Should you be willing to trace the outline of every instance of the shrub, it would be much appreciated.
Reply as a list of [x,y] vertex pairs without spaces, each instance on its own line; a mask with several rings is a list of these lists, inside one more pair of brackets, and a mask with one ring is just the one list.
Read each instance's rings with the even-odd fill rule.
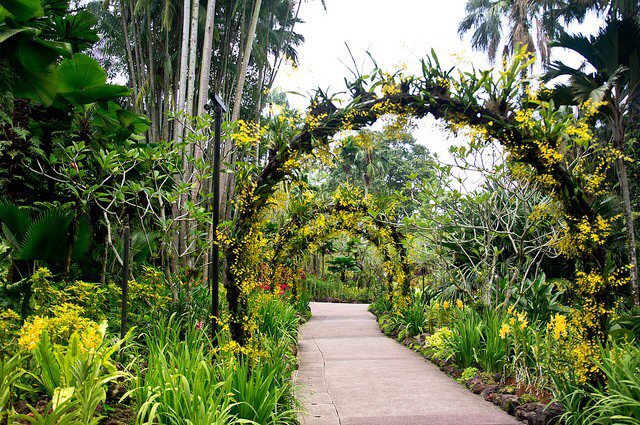
[[481,337],[484,327],[480,317],[474,310],[467,309],[458,320],[454,322],[451,329],[452,333],[449,339],[450,350],[455,361],[460,367],[467,368],[474,366],[476,362],[476,353],[481,347]]
[[19,333],[18,345],[25,350],[32,350],[37,346],[44,331],[46,331],[48,336],[54,344],[65,345],[69,342],[73,334],[77,334],[80,339],[80,347],[86,350],[97,348],[102,341],[104,332],[101,325],[83,316],[84,312],[83,308],[73,304],[65,303],[51,309],[52,317],[35,316],[25,323]]
[[450,341],[453,336],[453,332],[448,328],[444,327],[439,329],[432,335],[426,338],[426,345],[432,352],[435,357],[442,360],[446,360],[450,359],[453,354],[451,347]]
[[478,373],[478,369],[474,367],[466,367],[468,368],[464,369],[461,375],[460,379],[463,383],[469,380],[474,378],[477,374]]
[[14,353],[19,331],[20,330],[21,318],[18,313],[17,313],[11,309],[7,309],[4,311],[0,312],[0,356],[6,353]]
[[502,326],[502,316],[498,313],[488,310],[481,314],[482,325],[481,344],[475,352],[474,357],[476,362],[485,372],[502,372],[506,361],[506,344],[500,335],[500,330]]
[[575,375],[570,380],[571,375],[556,376],[554,381],[558,389],[558,398],[565,406],[567,410],[563,418],[568,424],[640,424],[640,365],[637,360],[640,356],[640,347],[629,345],[613,345],[601,349],[601,358],[596,362],[600,373],[604,376],[606,385],[594,386],[595,385],[582,386]]
[[294,343],[297,337],[297,329],[299,325],[299,319],[296,309],[285,301],[278,297],[265,294],[258,303],[256,314],[258,323],[258,331],[269,338],[277,341],[282,340],[286,340]]

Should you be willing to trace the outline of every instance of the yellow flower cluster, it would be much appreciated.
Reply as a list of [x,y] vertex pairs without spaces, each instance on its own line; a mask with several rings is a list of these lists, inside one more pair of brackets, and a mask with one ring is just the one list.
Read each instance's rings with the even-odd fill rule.
[[528,319],[526,313],[522,312],[517,312],[513,307],[509,307],[507,316],[506,320],[502,325],[500,331],[500,337],[505,340],[507,336],[515,332],[521,332],[525,330],[528,326]]
[[548,325],[548,330],[552,332],[554,340],[559,340],[567,337],[569,332],[568,327],[566,316],[559,314],[555,314],[551,319]]
[[619,219],[619,215],[607,219],[598,214],[592,221],[586,216],[578,220],[573,223],[573,229],[569,228],[564,229],[564,230],[556,242],[558,249],[565,255],[571,258],[575,258],[586,253],[592,252],[595,248],[605,243],[607,239],[611,234],[612,228],[612,222]]
[[236,145],[247,148],[256,145],[266,133],[266,129],[261,127],[259,124],[242,120],[236,121],[237,127],[231,134],[232,139]]
[[399,84],[395,84],[387,83],[382,86],[382,93],[386,96],[392,96],[401,93],[401,89]]
[[57,344],[63,345],[67,344],[72,334],[77,333],[81,340],[81,348],[88,351],[97,348],[102,341],[103,333],[101,326],[97,323],[90,320],[82,316],[84,311],[81,306],[65,303],[52,309],[52,317],[35,316],[29,321],[25,323],[19,333],[18,343],[21,349],[30,350],[35,348],[40,341],[43,331],[46,330],[52,341]]
[[589,378],[598,373],[599,369],[595,361],[599,356],[599,350],[595,342],[591,342],[583,340],[577,343],[571,351],[571,354],[573,358],[574,370],[580,382],[586,383]]
[[305,117],[305,122],[308,126],[310,130],[314,130],[320,128],[324,123],[328,116],[327,113],[322,113],[317,115],[309,114]]
[[11,309],[6,309],[0,313],[0,344],[13,338],[19,329],[20,327],[21,317],[15,312]]
[[550,167],[563,161],[563,154],[553,147],[546,141],[535,141],[539,151],[539,156],[547,167]]

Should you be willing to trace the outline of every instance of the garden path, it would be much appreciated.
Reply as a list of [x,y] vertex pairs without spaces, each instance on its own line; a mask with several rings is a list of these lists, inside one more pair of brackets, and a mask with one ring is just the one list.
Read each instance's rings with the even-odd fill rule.
[[521,424],[515,419],[492,404],[473,394],[417,354],[381,333],[374,316],[367,311],[367,305],[354,304],[311,303],[312,317],[310,321],[302,326],[299,341],[299,368],[296,377],[298,395],[307,413],[300,416],[301,425],[494,425]]

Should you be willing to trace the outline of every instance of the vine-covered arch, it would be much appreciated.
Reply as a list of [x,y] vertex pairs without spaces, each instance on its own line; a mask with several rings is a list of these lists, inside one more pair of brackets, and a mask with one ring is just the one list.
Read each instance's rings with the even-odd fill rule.
[[[373,123],[382,115],[393,114],[419,118],[431,115],[444,121],[452,131],[467,128],[476,142],[498,141],[509,153],[511,162],[520,173],[536,180],[559,201],[563,208],[567,226],[556,242],[559,251],[577,264],[576,272],[568,291],[573,301],[572,319],[583,339],[575,351],[577,361],[587,362],[593,357],[613,309],[611,290],[628,283],[628,266],[619,263],[612,273],[607,266],[606,246],[611,237],[613,222],[621,218],[617,215],[608,215],[597,208],[606,180],[603,176],[621,155],[620,151],[589,142],[594,138],[588,123],[596,109],[587,105],[579,116],[555,107],[548,91],[532,92],[528,81],[521,77],[533,61],[523,53],[519,55],[499,73],[493,74],[489,71],[453,74],[453,70],[443,69],[434,54],[424,60],[421,76],[390,75],[377,71],[350,84],[352,99],[339,108],[328,95],[318,92],[308,111],[304,126],[270,149],[266,166],[240,187],[235,217],[225,249],[227,263],[225,280],[231,316],[230,327],[234,339],[242,343],[245,335],[243,320],[246,311],[247,277],[250,273],[253,243],[257,233],[262,213],[282,181],[295,175],[303,158],[328,145],[336,133],[345,130],[357,130]],[[578,146],[592,158],[598,158],[597,167],[589,168],[587,161],[567,156],[567,144]]]
[[411,266],[404,243],[405,238],[398,224],[381,219],[367,196],[363,197],[359,190],[347,184],[338,188],[333,197],[328,201],[305,199],[295,203],[290,207],[287,221],[280,228],[280,232],[275,236],[272,261],[275,266],[285,258],[292,258],[304,251],[309,252],[320,242],[330,239],[335,231],[343,231],[367,241],[377,248],[384,258],[384,264],[387,277],[387,288],[390,295],[396,282],[400,288],[403,297],[409,294],[411,275]]

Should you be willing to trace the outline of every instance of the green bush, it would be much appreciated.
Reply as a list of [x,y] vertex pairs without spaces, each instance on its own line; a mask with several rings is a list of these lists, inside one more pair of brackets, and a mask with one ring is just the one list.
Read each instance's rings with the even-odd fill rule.
[[500,331],[503,320],[502,315],[493,311],[488,310],[481,314],[482,325],[481,344],[476,350],[474,354],[475,361],[482,370],[495,373],[502,372],[506,362],[506,344],[500,335]]
[[307,277],[306,285],[312,299],[324,299],[329,298],[342,301],[351,302],[370,302],[375,298],[373,288],[361,287],[357,287],[351,284],[346,284],[331,276],[325,279],[321,279],[314,276]]
[[130,392],[138,406],[138,423],[182,424],[187,423],[221,425],[232,422],[231,408],[232,400],[228,395],[231,390],[230,375],[213,358],[213,352],[205,332],[206,328],[200,329],[188,322],[172,317],[168,319],[161,319],[146,332],[145,340],[148,351],[146,367],[137,369],[136,388]]
[[432,335],[426,338],[426,345],[430,350],[436,358],[443,360],[447,360],[451,358],[453,354],[451,347],[450,341],[453,336],[453,332],[448,328],[444,327],[439,329]]
[[300,320],[295,307],[292,306],[282,299],[275,297],[269,297],[265,302],[261,303],[256,312],[258,324],[258,331],[262,334],[275,341],[286,340],[294,343],[297,338],[297,331]]
[[476,353],[480,350],[482,341],[482,336],[484,325],[479,314],[470,309],[462,310],[462,317],[453,322],[449,339],[450,350],[455,362],[462,368],[468,368],[476,365]]
[[590,385],[585,386],[580,383],[575,376],[557,376],[553,378],[558,391],[558,397],[567,410],[563,418],[568,424],[640,424],[640,364],[638,360],[640,356],[640,347],[632,345],[614,345],[601,350],[601,358],[597,363],[599,370],[604,377],[606,384],[598,386]]

